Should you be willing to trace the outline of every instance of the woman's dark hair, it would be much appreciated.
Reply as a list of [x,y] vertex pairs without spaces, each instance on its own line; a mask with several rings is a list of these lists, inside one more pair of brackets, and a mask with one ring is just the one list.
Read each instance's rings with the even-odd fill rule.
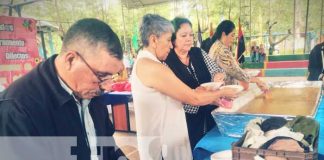
[[221,22],[216,29],[216,30],[212,38],[212,43],[216,42],[215,41],[220,39],[222,35],[223,32],[227,35],[232,32],[235,28],[235,26],[233,22],[229,20],[225,20]]
[[186,23],[190,25],[192,28],[192,24],[187,18],[179,17],[175,17],[171,22],[175,30],[173,33],[171,39],[173,45],[176,38],[176,34],[177,32],[180,28],[182,24],[186,24]]

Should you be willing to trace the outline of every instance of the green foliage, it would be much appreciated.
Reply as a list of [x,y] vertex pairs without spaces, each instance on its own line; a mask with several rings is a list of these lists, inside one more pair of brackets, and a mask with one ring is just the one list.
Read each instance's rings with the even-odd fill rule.
[[[190,19],[193,25],[193,30],[197,33],[198,23],[197,15],[203,32],[203,40],[209,36],[209,23],[213,22],[213,31],[222,19],[231,19],[237,25],[240,16],[243,26],[243,31],[246,37],[253,36],[261,36],[267,34],[268,25],[265,23],[268,21],[272,22],[277,21],[272,30],[275,33],[287,33],[287,29],[292,29],[295,25],[298,32],[305,32],[306,10],[307,0],[200,0],[178,0],[160,4],[130,9],[122,5],[120,0],[50,0],[33,3],[23,7],[22,15],[28,17],[32,17],[39,20],[46,20],[58,26],[62,26],[65,32],[71,24],[77,20],[82,18],[91,17],[100,19],[108,23],[119,36],[123,45],[126,50],[130,50],[134,27],[139,24],[142,16],[147,13],[155,13],[165,17],[171,20],[176,16],[184,16]],[[319,33],[320,29],[322,0],[310,0],[308,26],[308,30]],[[60,49],[60,40],[58,31],[54,36],[55,48],[58,52]],[[295,15],[296,21],[294,26],[294,1],[296,2],[296,13]],[[259,41],[267,42],[265,38],[258,38]],[[22,2],[24,0],[14,0],[14,3]],[[55,6],[55,1],[57,2],[57,9]],[[4,9],[2,6],[1,10],[3,13]]]

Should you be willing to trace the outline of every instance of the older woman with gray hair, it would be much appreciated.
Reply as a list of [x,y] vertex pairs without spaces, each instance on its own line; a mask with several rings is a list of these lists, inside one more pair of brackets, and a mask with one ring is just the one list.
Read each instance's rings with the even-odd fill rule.
[[216,91],[208,91],[201,89],[193,90],[176,77],[170,69],[162,63],[166,58],[172,46],[171,41],[171,37],[174,30],[172,25],[168,20],[158,15],[152,14],[148,14],[143,17],[140,29],[141,40],[143,44],[143,48],[139,53],[132,72],[132,91],[134,104],[138,142],[138,148],[141,159],[154,159],[175,160],[192,159],[191,149],[189,141],[185,115],[182,103],[192,104],[197,106],[209,104],[215,102],[221,97],[227,97],[232,98],[237,96],[232,89],[227,89]]

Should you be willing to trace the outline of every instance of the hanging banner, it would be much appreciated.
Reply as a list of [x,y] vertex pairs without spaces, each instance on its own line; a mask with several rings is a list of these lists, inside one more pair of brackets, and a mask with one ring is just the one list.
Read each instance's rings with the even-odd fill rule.
[[26,73],[26,72],[30,70],[39,62],[40,58],[38,52],[36,35],[37,33],[36,20],[28,18],[14,17],[4,16],[0,16],[0,68],[1,66],[0,73],[0,78],[5,78],[6,82],[1,83],[6,83],[6,85],[10,84],[15,78],[13,76],[19,77]]

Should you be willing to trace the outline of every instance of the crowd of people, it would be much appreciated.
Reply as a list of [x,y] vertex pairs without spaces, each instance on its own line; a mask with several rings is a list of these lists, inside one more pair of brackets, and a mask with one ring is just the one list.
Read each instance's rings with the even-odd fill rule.
[[250,52],[251,62],[261,62],[261,63],[265,61],[266,55],[265,51],[264,44],[260,44],[260,46],[257,46],[255,41],[254,43],[253,41]]
[[28,74],[13,83],[0,94],[0,136],[77,136],[77,147],[75,153],[79,159],[95,160],[102,154],[104,159],[116,159],[125,155],[112,147],[105,148],[101,154],[97,147],[99,136],[112,136],[115,132],[106,107],[96,100],[104,90],[109,91],[114,79],[114,75],[122,72],[124,68],[132,68],[131,80],[137,132],[139,154],[141,159],[192,159],[192,150],[205,133],[215,127],[215,123],[210,113],[216,108],[223,106],[219,102],[220,98],[234,99],[239,95],[234,88],[228,88],[216,90],[208,90],[200,85],[207,82],[220,82],[226,85],[242,85],[246,91],[250,83],[255,83],[263,92],[268,90],[267,84],[256,77],[251,77],[240,67],[231,50],[235,37],[235,24],[229,20],[222,21],[218,26],[211,40],[212,44],[208,53],[201,48],[193,47],[194,41],[194,34],[190,20],[182,17],[177,17],[170,21],[156,14],[147,14],[142,18],[139,32],[141,37],[142,48],[139,52],[133,65],[123,66],[123,53],[120,42],[117,36],[106,23],[96,19],[82,19],[73,24],[64,37],[61,53],[53,56],[40,64]]

